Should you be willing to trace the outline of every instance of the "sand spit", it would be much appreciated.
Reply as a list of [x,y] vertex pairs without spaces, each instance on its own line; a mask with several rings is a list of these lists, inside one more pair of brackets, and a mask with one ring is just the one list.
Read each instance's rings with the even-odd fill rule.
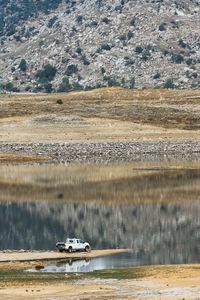
[[51,260],[71,258],[92,258],[96,257],[119,253],[130,251],[130,249],[110,249],[106,250],[93,250],[90,252],[83,252],[65,253],[61,253],[57,251],[27,251],[23,250],[19,251],[12,251],[10,250],[0,251],[0,263],[3,262],[16,262],[40,260]]

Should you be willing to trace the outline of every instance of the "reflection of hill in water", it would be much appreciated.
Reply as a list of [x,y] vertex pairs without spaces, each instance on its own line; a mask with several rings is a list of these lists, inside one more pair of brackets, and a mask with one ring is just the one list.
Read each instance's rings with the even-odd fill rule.
[[56,241],[64,239],[68,236],[82,238],[89,241],[93,248],[125,248],[130,247],[134,249],[137,257],[155,264],[162,263],[182,263],[198,261],[199,252],[200,206],[200,169],[197,163],[180,163],[171,162],[159,163],[151,162],[120,165],[36,166],[1,166],[0,179],[0,249],[10,248],[15,249],[54,249]]
[[[0,200],[8,199],[15,201],[27,201],[46,200],[48,201],[57,199],[64,202],[67,201],[80,203],[87,202],[94,202],[104,204],[121,204],[119,205],[130,204],[169,203],[171,202],[182,203],[186,201],[195,201],[199,199],[200,191],[200,169],[153,169],[140,169],[124,166],[118,169],[117,167],[109,167],[105,170],[97,169],[90,167],[73,169],[65,166],[57,168],[48,167],[31,169],[29,174],[27,169],[21,169],[22,173],[14,171],[16,170],[11,168],[9,177],[0,181]],[[5,174],[8,174],[7,169],[5,169]]]
[[0,204],[0,249],[10,248],[17,249],[23,248],[28,249],[54,249],[55,241],[62,240],[67,236],[76,237],[80,237],[90,242],[93,248],[113,248],[117,247],[124,248],[130,247],[136,250],[138,258],[149,257],[149,262],[154,264],[163,263],[185,263],[198,261],[199,251],[200,206],[200,202],[193,202],[180,204],[165,204],[129,206],[101,206],[94,204],[82,204],[43,202],[30,202],[26,203],[6,203]]

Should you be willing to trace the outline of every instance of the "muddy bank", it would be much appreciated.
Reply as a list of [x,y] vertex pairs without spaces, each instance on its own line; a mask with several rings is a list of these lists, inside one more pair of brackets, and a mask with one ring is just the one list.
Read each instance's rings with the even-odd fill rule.
[[57,300],[62,299],[149,299],[198,299],[200,292],[200,265],[177,265],[155,266],[148,266],[96,271],[89,273],[39,273],[23,272],[33,266],[31,262],[17,263],[11,263],[4,263],[0,264],[0,299],[7,299],[17,300],[26,299],[53,299]]
[[200,141],[192,142],[185,141],[181,142],[165,141],[159,141],[155,142],[115,142],[93,143],[0,143],[0,153],[10,153],[37,156],[41,158],[43,157],[52,159],[53,162],[58,163],[101,163],[130,162],[135,161],[152,160],[156,159],[165,160],[167,156],[177,160],[184,159],[184,160],[197,159],[199,158],[200,148]]

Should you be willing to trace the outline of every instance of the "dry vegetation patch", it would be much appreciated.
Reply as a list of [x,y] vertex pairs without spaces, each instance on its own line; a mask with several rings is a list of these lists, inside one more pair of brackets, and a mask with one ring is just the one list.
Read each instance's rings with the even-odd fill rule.
[[[71,141],[83,141],[142,140],[161,140],[165,139],[178,140],[195,140],[199,139],[200,133],[200,90],[131,90],[119,88],[106,88],[84,92],[86,91],[55,94],[39,94],[35,95],[31,94],[18,94],[0,94],[0,130],[1,128],[0,140],[9,142],[50,141],[54,142]],[[58,104],[59,99],[63,104]]]
[[0,164],[16,164],[29,163],[40,162],[44,161],[51,160],[50,158],[41,157],[31,156],[19,154],[4,153],[0,153]]

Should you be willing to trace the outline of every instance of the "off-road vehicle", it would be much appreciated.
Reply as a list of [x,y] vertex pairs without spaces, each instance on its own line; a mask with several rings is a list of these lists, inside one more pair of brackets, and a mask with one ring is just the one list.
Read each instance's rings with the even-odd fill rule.
[[89,243],[85,242],[80,239],[71,238],[67,238],[65,242],[58,242],[56,243],[56,247],[60,252],[67,251],[70,253],[73,251],[84,251],[88,252],[90,250],[90,246]]

